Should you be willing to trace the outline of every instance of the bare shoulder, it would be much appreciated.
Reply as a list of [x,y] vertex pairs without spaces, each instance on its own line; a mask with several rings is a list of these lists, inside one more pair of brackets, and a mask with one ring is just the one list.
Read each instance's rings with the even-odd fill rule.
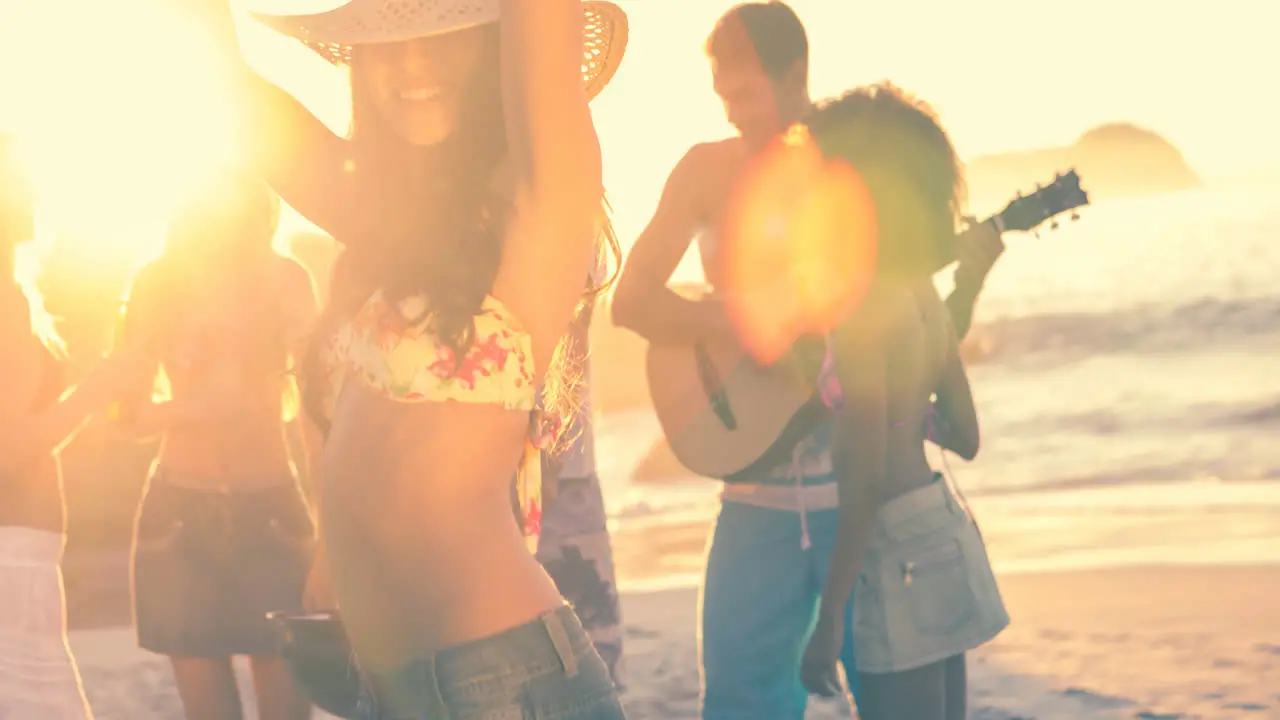
[[744,142],[739,138],[728,138],[722,140],[700,143],[691,147],[682,159],[678,169],[682,168],[693,179],[703,183],[734,176],[748,156]]
[[742,163],[743,154],[740,141],[732,139],[697,144],[689,148],[670,173],[663,191],[663,205],[672,208],[680,208],[679,214],[684,215],[704,216],[709,214],[719,205],[719,200],[731,185]]

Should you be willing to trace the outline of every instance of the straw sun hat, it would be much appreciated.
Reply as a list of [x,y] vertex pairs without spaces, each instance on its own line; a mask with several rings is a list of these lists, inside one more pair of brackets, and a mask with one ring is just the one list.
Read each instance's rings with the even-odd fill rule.
[[[253,13],[256,19],[281,33],[299,39],[331,62],[342,64],[350,61],[351,46],[418,39],[499,21],[499,0],[351,0],[346,4],[326,12],[303,15],[280,15]],[[611,79],[623,56],[628,41],[628,23],[624,11],[613,3],[596,0],[585,0],[582,5],[585,36],[582,69],[589,96],[596,96]]]

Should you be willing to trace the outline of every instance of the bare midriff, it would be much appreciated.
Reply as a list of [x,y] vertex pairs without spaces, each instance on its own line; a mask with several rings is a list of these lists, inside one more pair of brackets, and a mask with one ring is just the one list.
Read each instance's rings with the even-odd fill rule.
[[527,435],[527,413],[476,403],[407,403],[392,401],[349,383],[339,398],[321,469],[324,499],[321,525],[344,623],[361,662],[370,667],[395,667],[445,648],[493,635],[529,621],[564,603],[552,582],[528,549],[511,505],[512,475]]
[[[529,621],[564,604],[552,581],[529,551],[513,507],[512,482],[528,435],[529,413],[490,405],[460,402],[404,403],[353,387],[340,393],[321,462],[321,533],[334,577],[334,589],[350,639],[365,667],[393,667],[453,645],[493,635]],[[415,224],[423,202],[395,177],[380,177],[352,143],[337,137],[285,91],[255,77],[251,101],[262,114],[249,120],[247,131],[262,173],[286,202],[345,246],[352,247]]]
[[191,393],[224,393],[223,402],[233,403],[237,410],[233,417],[213,416],[206,420],[187,420],[170,427],[163,441],[158,464],[170,481],[190,489],[226,492],[261,490],[292,481],[295,476],[283,417],[284,371],[282,362],[280,368],[261,368],[252,382],[246,382],[235,376],[243,369],[238,367],[214,368],[213,373],[224,373],[226,377],[202,376],[200,388],[175,380],[171,391],[177,401]]

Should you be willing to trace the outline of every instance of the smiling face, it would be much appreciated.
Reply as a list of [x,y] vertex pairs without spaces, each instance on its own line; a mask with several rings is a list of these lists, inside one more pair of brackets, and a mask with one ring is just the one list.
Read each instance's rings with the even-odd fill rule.
[[414,40],[358,46],[353,56],[352,71],[368,90],[369,98],[384,122],[408,143],[417,146],[434,146],[449,138],[458,128],[468,88],[491,49],[496,47],[496,23]]

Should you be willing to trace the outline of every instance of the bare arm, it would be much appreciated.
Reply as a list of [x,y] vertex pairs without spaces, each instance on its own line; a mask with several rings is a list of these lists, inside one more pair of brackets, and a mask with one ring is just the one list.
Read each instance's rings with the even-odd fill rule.
[[955,278],[955,284],[952,291],[945,300],[953,325],[960,340],[964,339],[971,327],[977,299],[982,287],[981,279],[970,274],[957,272]]
[[879,297],[869,296],[855,316],[838,327],[832,338],[836,374],[844,394],[844,401],[835,415],[832,450],[839,495],[838,526],[826,584],[821,597],[820,615],[829,622],[842,616],[870,543],[872,523],[877,509],[875,490],[883,485],[887,469],[887,446],[888,426],[886,376],[887,372],[884,330],[890,310]]
[[844,636],[845,609],[871,543],[873,523],[877,512],[877,487],[882,487],[887,470],[887,363],[885,333],[887,308],[883,298],[869,296],[852,316],[830,336],[836,373],[845,397],[834,419],[832,451],[839,498],[837,529],[826,582],[821,592],[818,621],[801,663],[801,680],[808,691],[829,697],[839,692],[837,662]]
[[633,246],[619,278],[612,304],[612,317],[615,324],[629,329],[652,341],[694,341],[710,336],[723,336],[731,333],[731,326],[721,303],[714,300],[695,301],[681,297],[666,285],[687,251],[704,218],[701,197],[701,165],[706,159],[703,146],[697,146],[686,153],[669,177],[654,215]]
[[601,218],[603,192],[600,148],[581,74],[583,36],[581,3],[576,0],[500,0],[501,76],[504,107],[516,179],[516,202],[495,284],[495,293],[511,306],[534,337],[536,365],[544,371],[560,338],[566,333],[582,294],[582,280],[591,270],[596,231]]
[[0,404],[0,478],[10,477],[23,471],[31,462],[55,452],[64,445],[84,426],[92,412],[98,408],[95,397],[77,388],[46,409],[33,413],[28,412],[40,382],[42,363],[37,349],[33,347],[28,351],[23,347],[35,341],[6,329],[4,345],[7,349],[0,361],[0,375],[7,400]]
[[945,302],[950,313],[953,325],[960,340],[964,339],[971,327],[977,298],[983,286],[986,277],[1005,249],[999,229],[991,222],[978,223],[971,221],[968,228],[956,237],[956,249],[960,261],[954,272],[954,289]]
[[[20,473],[29,463],[59,451],[85,425],[93,413],[105,408],[114,379],[112,375],[115,369],[109,366],[95,369],[86,380],[46,408],[31,412],[48,366],[31,332],[25,299],[14,303],[14,312],[0,316],[0,346],[6,349],[0,356],[0,391],[6,400],[0,403],[0,478]],[[108,364],[119,361],[108,359]]]
[[72,440],[94,412],[101,409],[106,400],[84,392],[78,386],[53,405],[42,411],[23,417],[8,416],[0,420],[0,431],[5,437],[0,443],[0,478],[20,472],[32,460],[55,453]]
[[957,347],[953,346],[950,358],[942,373],[936,393],[935,407],[937,411],[934,439],[938,445],[955,453],[966,461],[972,461],[977,455],[980,445],[980,433],[977,415],[966,372]]
[[222,51],[225,71],[238,98],[238,129],[241,146],[254,166],[290,206],[335,237],[350,238],[354,220],[359,217],[363,201],[356,195],[360,189],[345,170],[348,153],[346,141],[336,136],[299,101],[287,92],[256,73],[242,58],[229,0],[188,0],[189,6],[212,32]]

